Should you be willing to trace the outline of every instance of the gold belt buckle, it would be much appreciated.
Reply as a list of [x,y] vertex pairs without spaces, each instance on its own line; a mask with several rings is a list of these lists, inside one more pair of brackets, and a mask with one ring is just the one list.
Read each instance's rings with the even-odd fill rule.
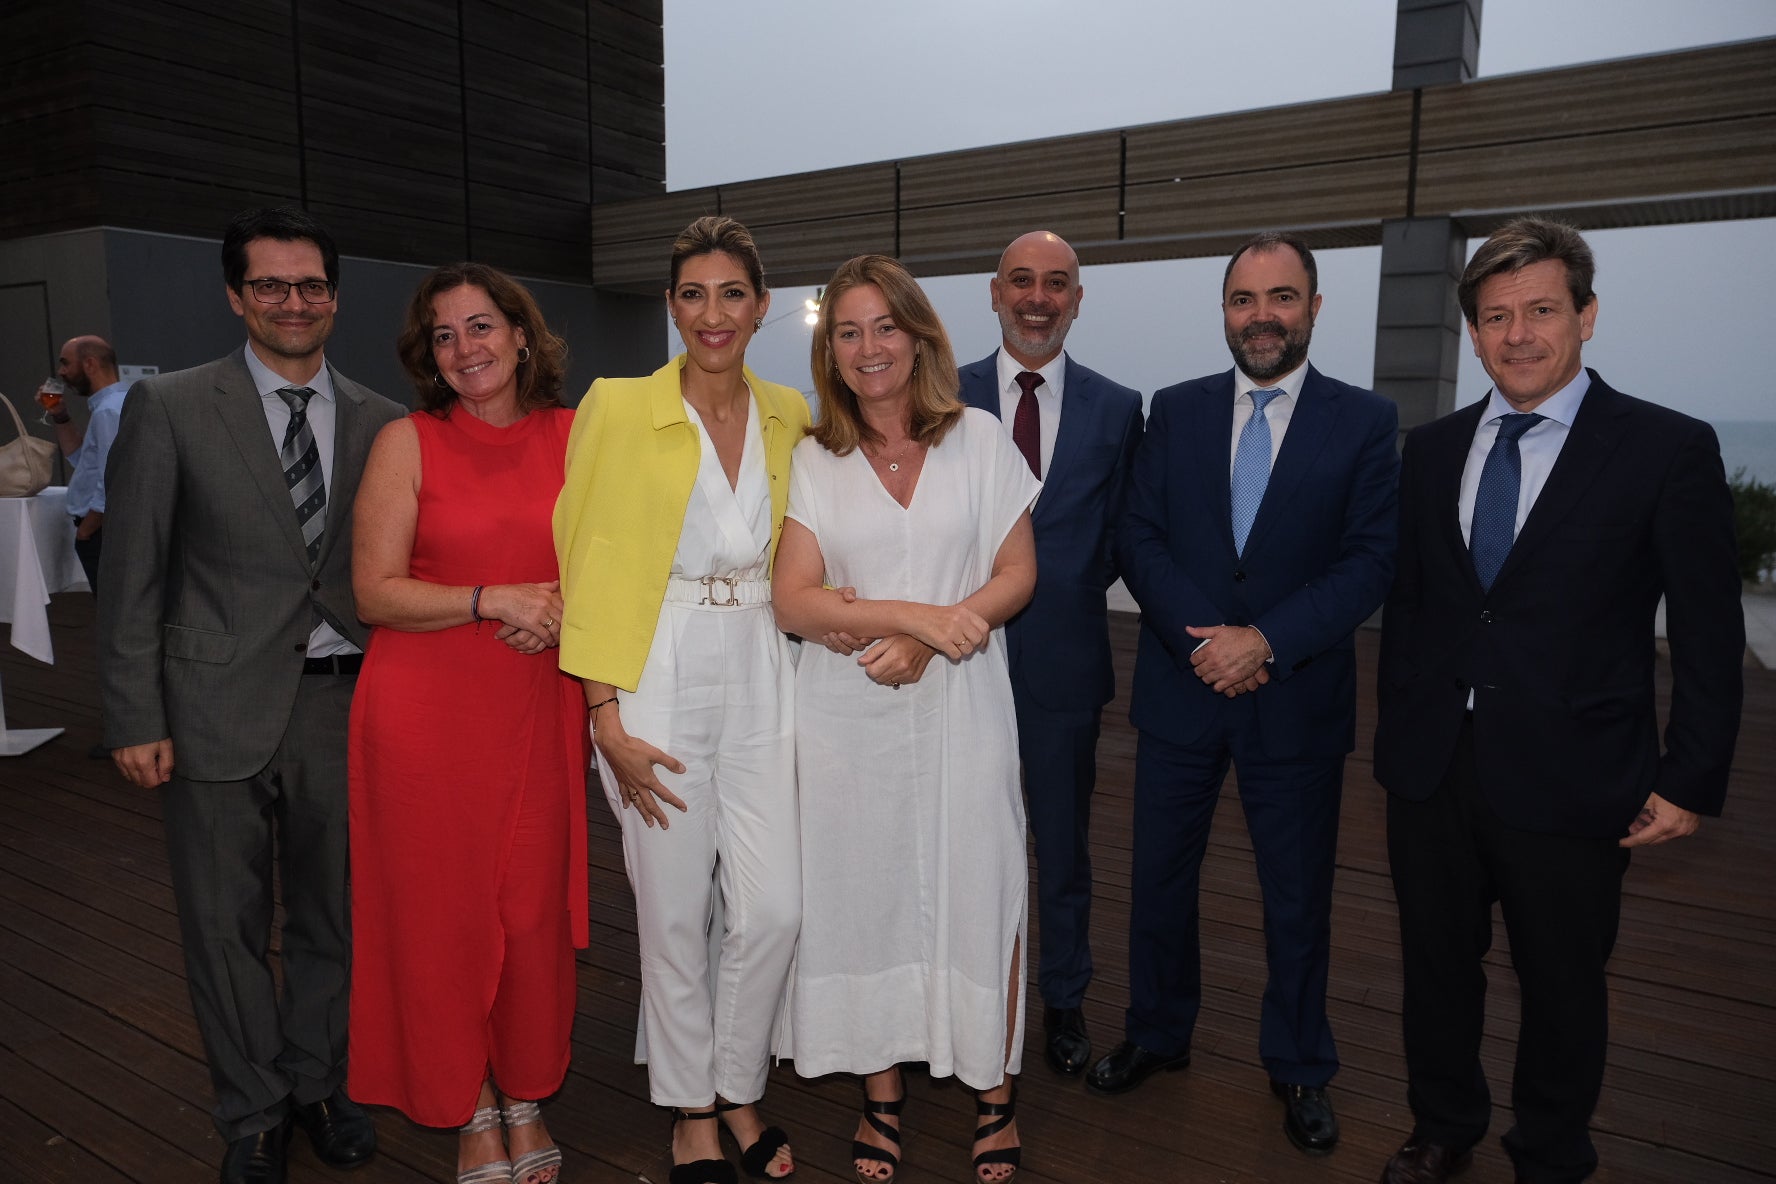
[[[742,604],[736,595],[737,578],[731,577],[705,576],[700,580],[706,591],[702,604],[720,607],[733,607]],[[726,586],[727,600],[716,600],[714,589],[718,583]]]

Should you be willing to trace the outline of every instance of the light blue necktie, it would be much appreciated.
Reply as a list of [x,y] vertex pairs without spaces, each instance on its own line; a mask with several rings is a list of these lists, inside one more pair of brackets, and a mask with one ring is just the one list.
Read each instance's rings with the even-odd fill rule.
[[1485,459],[1477,491],[1470,532],[1470,552],[1475,571],[1484,589],[1490,590],[1514,543],[1521,481],[1521,461],[1519,437],[1545,417],[1532,413],[1511,413],[1500,417],[1497,435]]
[[1231,519],[1236,552],[1242,555],[1267,486],[1272,460],[1272,438],[1265,410],[1268,403],[1283,391],[1276,389],[1257,389],[1250,392],[1255,407],[1239,437],[1234,459],[1231,481]]

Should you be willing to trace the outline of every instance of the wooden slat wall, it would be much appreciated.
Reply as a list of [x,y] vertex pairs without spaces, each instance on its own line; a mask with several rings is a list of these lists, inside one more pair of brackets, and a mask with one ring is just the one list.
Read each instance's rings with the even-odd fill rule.
[[1070,239],[1088,264],[1220,254],[1257,229],[1291,228],[1322,247],[1378,244],[1384,219],[1454,214],[1471,233],[1484,233],[1512,212],[1554,210],[1588,228],[1776,215],[1776,38],[1499,78],[1454,86],[1370,95],[884,162],[594,206],[594,283],[617,290],[656,290],[672,236],[696,213],[718,210],[740,218],[755,229],[775,282],[818,283],[851,254],[883,250],[897,253],[923,275],[991,270],[1003,245],[1018,233],[1044,226]]
[[215,236],[232,213],[248,204],[303,201],[331,228],[345,253],[428,264],[471,256],[525,274],[585,280],[591,268],[590,204],[664,190],[663,49],[660,0],[287,0],[223,6],[199,0],[22,0],[0,14],[0,60],[7,100],[0,108],[0,238],[95,225]]

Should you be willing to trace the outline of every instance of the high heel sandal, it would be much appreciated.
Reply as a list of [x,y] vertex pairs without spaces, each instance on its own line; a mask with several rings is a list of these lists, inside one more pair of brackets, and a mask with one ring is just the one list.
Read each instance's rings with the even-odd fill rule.
[[[682,1164],[675,1163],[671,1166],[668,1178],[669,1184],[737,1184],[737,1175],[732,1164],[724,1159],[701,1159]],[[682,1120],[715,1120],[719,1111],[713,1108],[703,1112],[692,1112],[679,1109],[673,1109],[673,1126]]]
[[[553,1144],[520,1154],[511,1164],[510,1179],[514,1184],[551,1184],[559,1179],[562,1158],[559,1146]],[[501,1112],[507,1130],[539,1122],[540,1109],[536,1101],[514,1101],[502,1108]]]
[[[505,1158],[457,1171],[457,1184],[510,1184],[512,1177],[512,1164]],[[488,1106],[474,1110],[470,1122],[458,1129],[460,1135],[472,1135],[502,1128],[501,1113],[497,1106]]]
[[862,1117],[868,1125],[893,1144],[893,1148],[883,1148],[854,1139],[852,1145],[853,1159],[886,1163],[891,1169],[887,1176],[868,1175],[854,1164],[854,1171],[861,1184],[892,1184],[899,1165],[898,1151],[901,1144],[901,1135],[898,1129],[886,1123],[879,1115],[899,1118],[905,1103],[906,1097],[904,1079],[900,1097],[890,1101],[877,1101],[869,1099],[866,1092]]
[[[977,1184],[1006,1184],[1016,1176],[1021,1160],[1021,1146],[979,1152],[972,1158]],[[1014,1086],[1012,1099],[1003,1103],[982,1102],[977,1096],[976,1106],[977,1118],[985,1120],[977,1126],[974,1137],[976,1143],[1005,1129],[1015,1120],[1016,1103]],[[1011,1171],[1003,1176],[993,1176],[982,1173],[984,1167],[998,1164],[1010,1165]]]
[[[741,1149],[741,1167],[751,1179],[780,1180],[794,1174],[795,1166],[792,1159],[787,1170],[780,1175],[772,1175],[768,1169],[777,1152],[789,1144],[788,1135],[778,1126],[767,1126],[750,1147]],[[716,1106],[717,1113],[725,1113],[741,1109],[747,1104],[717,1101]],[[723,1128],[735,1141],[738,1148],[738,1139],[724,1124]]]

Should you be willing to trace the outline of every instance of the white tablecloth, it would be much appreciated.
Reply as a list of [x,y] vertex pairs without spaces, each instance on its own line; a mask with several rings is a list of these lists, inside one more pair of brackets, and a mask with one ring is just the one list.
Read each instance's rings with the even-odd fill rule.
[[74,549],[73,525],[66,509],[66,487],[49,487],[33,498],[0,498],[0,622],[10,622],[12,646],[44,662],[53,663],[54,657],[46,611],[50,593],[86,589],[88,585]]

